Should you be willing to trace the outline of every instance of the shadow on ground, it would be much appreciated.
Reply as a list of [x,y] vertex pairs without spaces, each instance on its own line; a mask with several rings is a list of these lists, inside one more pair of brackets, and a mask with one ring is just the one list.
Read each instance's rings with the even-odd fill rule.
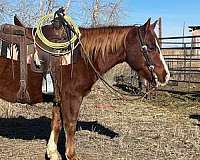
[[[200,115],[190,115],[189,118],[197,120],[200,122]],[[200,124],[196,124],[196,125],[200,127]]]
[[[183,100],[186,98],[193,101],[200,101],[200,91],[192,91],[188,92],[182,91],[173,90],[165,89],[160,89],[157,91],[164,91],[169,93],[174,94],[175,97],[180,99]],[[179,98],[178,96],[179,94]]]
[[[33,119],[27,119],[21,116],[17,118],[0,118],[0,136],[1,136],[12,139],[24,139],[22,140],[43,139],[48,140],[50,132],[50,126],[51,122],[50,118],[44,117],[37,118]],[[86,130],[93,132],[97,132],[98,134],[107,136],[112,139],[119,136],[119,134],[115,132],[108,128],[107,128],[100,124],[96,121],[89,121],[91,122],[83,121],[78,121],[77,126],[77,131]]]
[[119,134],[111,130],[112,129],[107,128],[100,124],[96,121],[87,122],[85,121],[78,121],[77,127],[77,131],[83,130],[87,130],[93,132],[97,132],[98,134],[106,136],[112,139],[116,137],[119,137]]
[[27,119],[21,116],[17,118],[0,118],[0,136],[1,136],[12,139],[19,139],[28,140],[39,139],[44,140],[42,139],[48,140],[49,135],[50,131],[50,119],[46,117],[42,117],[33,119]]
[[[44,140],[48,141],[48,140],[50,133],[50,128],[51,122],[50,118],[44,117],[37,118],[33,119],[27,119],[21,116],[17,118],[0,118],[0,136],[5,137],[11,139],[17,139],[30,140],[37,139]],[[88,121],[78,121],[77,126],[77,131],[86,130],[93,132],[97,132],[98,134],[107,136],[112,139],[119,136],[119,134],[115,132],[108,128],[107,128],[100,124],[96,121],[86,122]],[[63,160],[65,160],[64,156],[65,150],[65,139],[64,132],[62,129],[58,144],[58,149],[61,155]]]

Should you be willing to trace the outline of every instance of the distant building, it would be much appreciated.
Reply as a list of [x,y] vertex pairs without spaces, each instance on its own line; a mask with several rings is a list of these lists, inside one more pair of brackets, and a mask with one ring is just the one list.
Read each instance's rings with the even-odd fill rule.
[[[191,33],[192,31],[192,36],[200,36],[200,26],[189,26]],[[196,47],[200,47],[200,37],[195,37],[197,38],[193,38],[192,42],[193,40],[193,46]],[[195,53],[198,55],[200,55],[200,49],[196,49]]]

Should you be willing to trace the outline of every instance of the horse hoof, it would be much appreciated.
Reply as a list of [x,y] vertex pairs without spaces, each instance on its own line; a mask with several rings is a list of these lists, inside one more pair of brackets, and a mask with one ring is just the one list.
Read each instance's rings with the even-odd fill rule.
[[47,151],[47,157],[51,160],[60,160],[59,157],[58,152],[56,151],[50,151],[48,148]]
[[48,153],[47,155],[50,160],[60,160],[58,154],[56,153],[52,154],[49,155]]

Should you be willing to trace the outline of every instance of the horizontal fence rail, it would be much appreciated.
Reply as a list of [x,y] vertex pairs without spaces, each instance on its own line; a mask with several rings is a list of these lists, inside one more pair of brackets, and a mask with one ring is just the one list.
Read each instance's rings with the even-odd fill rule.
[[184,50],[184,49],[187,50],[196,49],[200,49],[200,47],[162,47],[160,48],[166,50],[167,49],[171,49]]
[[165,60],[167,61],[171,61],[172,62],[177,60],[178,61],[200,61],[200,57],[198,58],[182,57],[166,57],[165,55]]
[[198,36],[179,36],[171,37],[167,37],[159,38],[160,40],[167,39],[167,40],[172,39],[186,39],[191,38],[189,39],[196,38],[200,38],[200,35],[196,35]]
[[[165,44],[183,44],[181,45],[187,44],[191,44],[191,42],[167,42],[165,41],[160,43]],[[192,44],[200,44],[200,42],[192,42]]]
[[[164,55],[165,60],[169,68],[171,76],[170,80],[170,84],[176,86],[174,87],[168,87],[168,90],[173,90],[180,91],[184,90],[184,92],[189,92],[195,89],[199,90],[200,92],[200,42],[198,42],[198,39],[200,39],[200,35],[196,36],[184,36],[168,37],[160,38],[161,48]],[[199,89],[195,86],[199,84]]]

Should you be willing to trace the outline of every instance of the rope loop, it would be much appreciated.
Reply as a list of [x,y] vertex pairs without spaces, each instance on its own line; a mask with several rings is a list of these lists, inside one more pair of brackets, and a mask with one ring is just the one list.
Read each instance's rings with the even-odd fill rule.
[[[50,18],[54,18],[54,13],[50,13],[50,14],[44,16],[40,18],[40,19],[36,25],[36,31],[34,35],[33,33],[34,44],[37,44],[40,48],[40,46],[36,41],[35,35],[36,37],[37,35],[39,39],[47,46],[53,49],[65,49],[69,47],[72,44],[76,43],[80,38],[81,34],[78,26],[75,24],[70,16],[64,15],[64,17],[63,17],[68,23],[73,30],[72,38],[69,41],[56,43],[48,40],[44,35],[42,31],[42,27]],[[52,51],[51,54],[53,54]],[[55,54],[58,55],[58,53]]]

